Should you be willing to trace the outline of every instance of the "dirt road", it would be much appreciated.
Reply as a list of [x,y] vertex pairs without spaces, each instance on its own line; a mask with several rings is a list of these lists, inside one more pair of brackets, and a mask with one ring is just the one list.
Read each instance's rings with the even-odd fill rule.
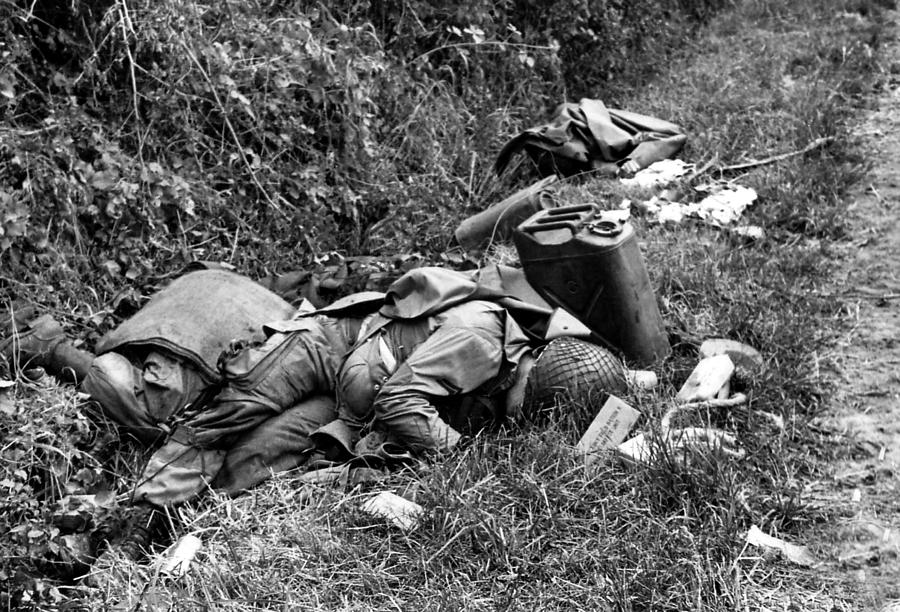
[[[835,520],[822,527],[823,572],[860,591],[862,597],[857,601],[862,609],[900,611],[900,222],[900,75],[895,74],[877,101],[877,108],[863,117],[855,132],[863,138],[874,166],[848,204],[853,231],[844,253],[844,264],[836,276],[835,291],[846,297],[848,305],[848,328],[827,360],[837,390],[828,413],[821,419],[823,428],[837,433],[844,452],[828,480],[824,481],[822,502],[830,504]],[[900,67],[900,26],[897,25],[886,65]],[[894,22],[900,24],[900,16],[893,14]]]

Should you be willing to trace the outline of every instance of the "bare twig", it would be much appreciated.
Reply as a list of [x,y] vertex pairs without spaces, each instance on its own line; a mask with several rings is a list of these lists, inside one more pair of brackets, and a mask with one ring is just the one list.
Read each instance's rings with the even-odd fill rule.
[[235,229],[232,247],[231,253],[228,259],[229,263],[233,262],[235,257],[238,246],[238,241],[240,229],[240,226],[237,226]]
[[120,10],[121,18],[119,21],[122,31],[123,44],[129,61],[129,67],[132,92],[133,111],[135,115],[135,121],[138,143],[137,151],[139,160],[142,168],[144,167],[143,150],[143,138],[141,134],[141,118],[139,110],[139,102],[135,71],[135,62],[129,44],[129,34],[133,35],[134,31],[133,24],[125,0],[120,0]]
[[686,181],[694,180],[693,179],[707,172],[718,160],[718,155],[716,154],[700,167],[701,168],[696,169],[689,174]]
[[29,137],[34,136],[60,128],[58,124],[54,123],[40,128],[29,130],[25,130],[17,128],[0,127],[0,135],[7,134],[14,134],[19,137]]
[[753,168],[774,163],[802,155],[829,144],[834,141],[833,137],[817,138],[802,149],[795,151],[774,156],[760,160],[716,168],[716,172],[724,172],[742,170]]
[[270,196],[268,192],[259,180],[253,167],[250,161],[247,157],[236,131],[228,116],[228,113],[218,94],[214,84],[206,71],[193,52],[185,43],[182,38],[178,40],[180,44],[209,86],[210,90],[221,113],[226,126],[229,132],[241,158],[251,176],[252,180],[263,196],[267,203],[286,219],[288,216],[277,202]]
[[543,50],[551,51],[555,50],[555,46],[545,45],[532,45],[520,43],[512,43],[501,41],[486,41],[474,42],[465,42],[449,44],[431,49],[417,56],[405,64],[407,66],[412,64],[419,60],[439,51],[448,49],[457,48],[486,46],[503,47],[522,49]]
[[833,292],[831,293],[813,292],[814,297],[835,299],[839,298],[858,299],[884,301],[896,299],[900,299],[900,293],[882,293],[858,291],[848,291],[839,293]]
[[[859,293],[849,293],[843,295],[846,297],[858,299],[890,300],[900,298],[900,293],[871,294]],[[828,297],[838,297],[833,294]]]

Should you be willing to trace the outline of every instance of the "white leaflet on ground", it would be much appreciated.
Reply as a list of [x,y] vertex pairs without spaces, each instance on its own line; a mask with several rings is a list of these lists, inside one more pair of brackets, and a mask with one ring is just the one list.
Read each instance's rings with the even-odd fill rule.
[[786,559],[796,564],[807,567],[811,567],[817,564],[817,560],[805,546],[801,546],[789,543],[783,540],[767,534],[754,525],[748,530],[746,538],[747,543],[756,546],[780,551]]
[[624,185],[631,187],[637,186],[638,187],[648,188],[667,185],[679,178],[694,170],[695,166],[678,159],[665,159],[654,163],[646,168],[635,173],[633,177],[625,178],[621,178],[620,182]]
[[[656,196],[646,201],[634,204],[635,208],[643,214],[653,217],[658,223],[680,224],[688,217],[700,219],[712,225],[723,227],[732,225],[740,219],[747,208],[755,202],[757,195],[754,189],[738,185],[729,185],[694,203],[671,202]],[[737,230],[739,234],[745,232],[749,238],[762,238],[762,230],[753,226],[743,226],[748,229]]]

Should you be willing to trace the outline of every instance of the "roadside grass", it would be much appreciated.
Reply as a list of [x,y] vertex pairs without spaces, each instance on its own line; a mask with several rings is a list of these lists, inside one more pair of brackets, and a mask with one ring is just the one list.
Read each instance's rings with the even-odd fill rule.
[[182,607],[196,602],[231,609],[282,607],[286,609],[371,609],[375,607],[410,609],[603,609],[611,603],[656,609],[679,609],[698,592],[714,593],[721,603],[729,602],[731,587],[719,544],[690,529],[692,519],[716,532],[719,512],[709,510],[726,501],[727,490],[705,490],[708,505],[673,522],[667,515],[676,501],[645,485],[646,475],[609,463],[589,472],[571,453],[569,432],[527,432],[508,437],[483,437],[444,463],[386,477],[376,488],[402,489],[428,510],[419,528],[405,534],[360,512],[359,505],[372,487],[345,491],[318,490],[307,505],[297,501],[306,493],[291,478],[278,478],[246,498],[215,501],[212,514],[196,508],[182,510],[185,529],[195,531],[209,542],[204,563],[173,592],[144,567],[138,580],[128,564],[111,568],[107,577],[115,596],[135,604],[147,584]]
[[[699,343],[707,337],[731,337],[756,347],[767,359],[766,373],[738,388],[751,396],[748,410],[695,415],[690,425],[712,425],[735,433],[747,455],[738,461],[703,452],[683,462],[657,448],[652,466],[626,467],[612,459],[588,470],[573,451],[583,423],[484,433],[465,449],[367,485],[324,487],[300,484],[295,474],[280,475],[242,498],[228,499],[214,495],[175,510],[169,520],[173,536],[195,532],[205,543],[190,574],[178,580],[162,579],[156,568],[163,545],[151,552],[149,565],[114,556],[90,570],[90,580],[53,584],[28,578],[42,569],[39,555],[54,556],[50,507],[68,492],[45,487],[86,467],[123,491],[124,464],[113,474],[80,451],[97,446],[97,426],[84,420],[84,431],[73,437],[67,428],[82,421],[82,402],[67,390],[15,389],[16,415],[3,438],[14,439],[28,423],[41,444],[6,445],[1,486],[10,491],[9,524],[26,515],[29,529],[4,536],[3,550],[23,550],[24,577],[5,564],[4,580],[20,579],[34,608],[227,610],[290,609],[468,609],[756,610],[787,601],[796,609],[854,609],[851,586],[822,584],[813,570],[793,567],[743,546],[743,534],[751,524],[788,539],[805,524],[826,519],[829,511],[806,503],[804,483],[815,469],[812,455],[831,452],[807,425],[830,391],[819,370],[843,314],[841,300],[820,291],[832,269],[831,243],[844,235],[842,196],[866,169],[846,122],[883,73],[877,54],[882,25],[877,2],[829,0],[752,0],[712,20],[707,31],[649,85],[612,104],[679,122],[691,137],[682,158],[714,167],[682,189],[723,177],[756,189],[760,198],[744,219],[765,229],[766,238],[750,243],[723,230],[690,222],[669,228],[634,219],[674,345],[674,355],[664,364],[658,390],[626,398],[645,414],[637,428],[652,434],[680,384],[696,363]],[[363,513],[359,507],[375,490],[399,491],[425,508],[419,526],[405,533]],[[598,201],[615,208],[628,193],[608,181],[570,180],[562,192],[567,201]],[[716,167],[802,149],[817,138],[834,138],[827,147],[738,175],[716,173]],[[59,466],[36,450],[46,446],[65,459]],[[760,413],[783,417],[782,430]]]

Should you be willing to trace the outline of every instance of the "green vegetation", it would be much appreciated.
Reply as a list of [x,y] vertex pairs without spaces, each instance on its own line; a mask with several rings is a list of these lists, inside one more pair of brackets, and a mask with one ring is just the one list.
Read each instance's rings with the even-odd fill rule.
[[[174,535],[197,530],[206,543],[194,573],[170,585],[150,567],[119,558],[93,569],[90,582],[72,580],[84,570],[69,526],[51,518],[65,510],[98,523],[117,511],[75,495],[126,487],[139,452],[103,437],[108,426],[87,418],[85,400],[64,389],[19,378],[17,388],[0,397],[0,551],[3,606],[122,608],[183,609],[506,609],[728,610],[761,608],[763,595],[786,581],[802,607],[816,598],[802,569],[781,576],[778,560],[759,570],[751,551],[742,555],[742,533],[751,525],[787,534],[828,514],[805,503],[802,488],[823,448],[806,425],[828,394],[816,362],[843,317],[840,300],[821,291],[834,260],[831,245],[843,237],[844,194],[866,169],[848,129],[854,113],[881,81],[882,8],[876,0],[565,1],[552,6],[535,0],[297,4],[163,2],[5,2],[0,10],[0,285],[9,297],[39,301],[90,342],[191,259],[222,259],[253,275],[304,268],[331,251],[376,257],[388,276],[415,262],[470,263],[464,254],[445,254],[457,221],[535,178],[524,164],[501,180],[490,175],[493,156],[508,136],[545,119],[558,101],[586,96],[679,123],[691,137],[682,158],[714,167],[691,184],[719,177],[716,167],[801,149],[818,138],[834,138],[826,148],[729,177],[761,194],[746,220],[764,227],[767,238],[751,243],[706,225],[663,227],[635,220],[675,349],[656,393],[629,399],[647,416],[638,427],[651,431],[695,361],[697,345],[708,336],[731,337],[757,347],[768,360],[768,373],[748,386],[750,410],[697,418],[735,432],[748,456],[740,461],[659,462],[655,467],[626,469],[614,462],[587,473],[571,451],[583,423],[487,434],[443,461],[393,475],[377,486],[406,490],[427,510],[420,528],[403,534],[358,511],[367,489],[310,489],[283,475],[243,499],[205,499],[169,517]],[[619,185],[586,177],[565,182],[562,198],[616,206],[626,193]],[[785,431],[774,428],[761,411],[784,417]],[[827,605],[850,608],[840,597]]]
[[72,297],[99,310],[126,284],[145,289],[158,275],[198,258],[226,260],[251,273],[297,269],[330,250],[382,254],[443,251],[460,213],[482,207],[509,191],[511,184],[492,179],[489,168],[502,142],[567,97],[618,95],[616,76],[643,81],[721,0],[692,1],[687,15],[678,0],[645,0],[629,3],[566,1],[547,12],[542,1],[466,2],[307,3],[79,2],[8,2],[0,6],[3,65],[0,76],[4,147],[0,174],[0,203],[4,227],[0,247],[12,293],[47,302],[41,287],[31,292],[30,282],[57,287],[63,300]]

